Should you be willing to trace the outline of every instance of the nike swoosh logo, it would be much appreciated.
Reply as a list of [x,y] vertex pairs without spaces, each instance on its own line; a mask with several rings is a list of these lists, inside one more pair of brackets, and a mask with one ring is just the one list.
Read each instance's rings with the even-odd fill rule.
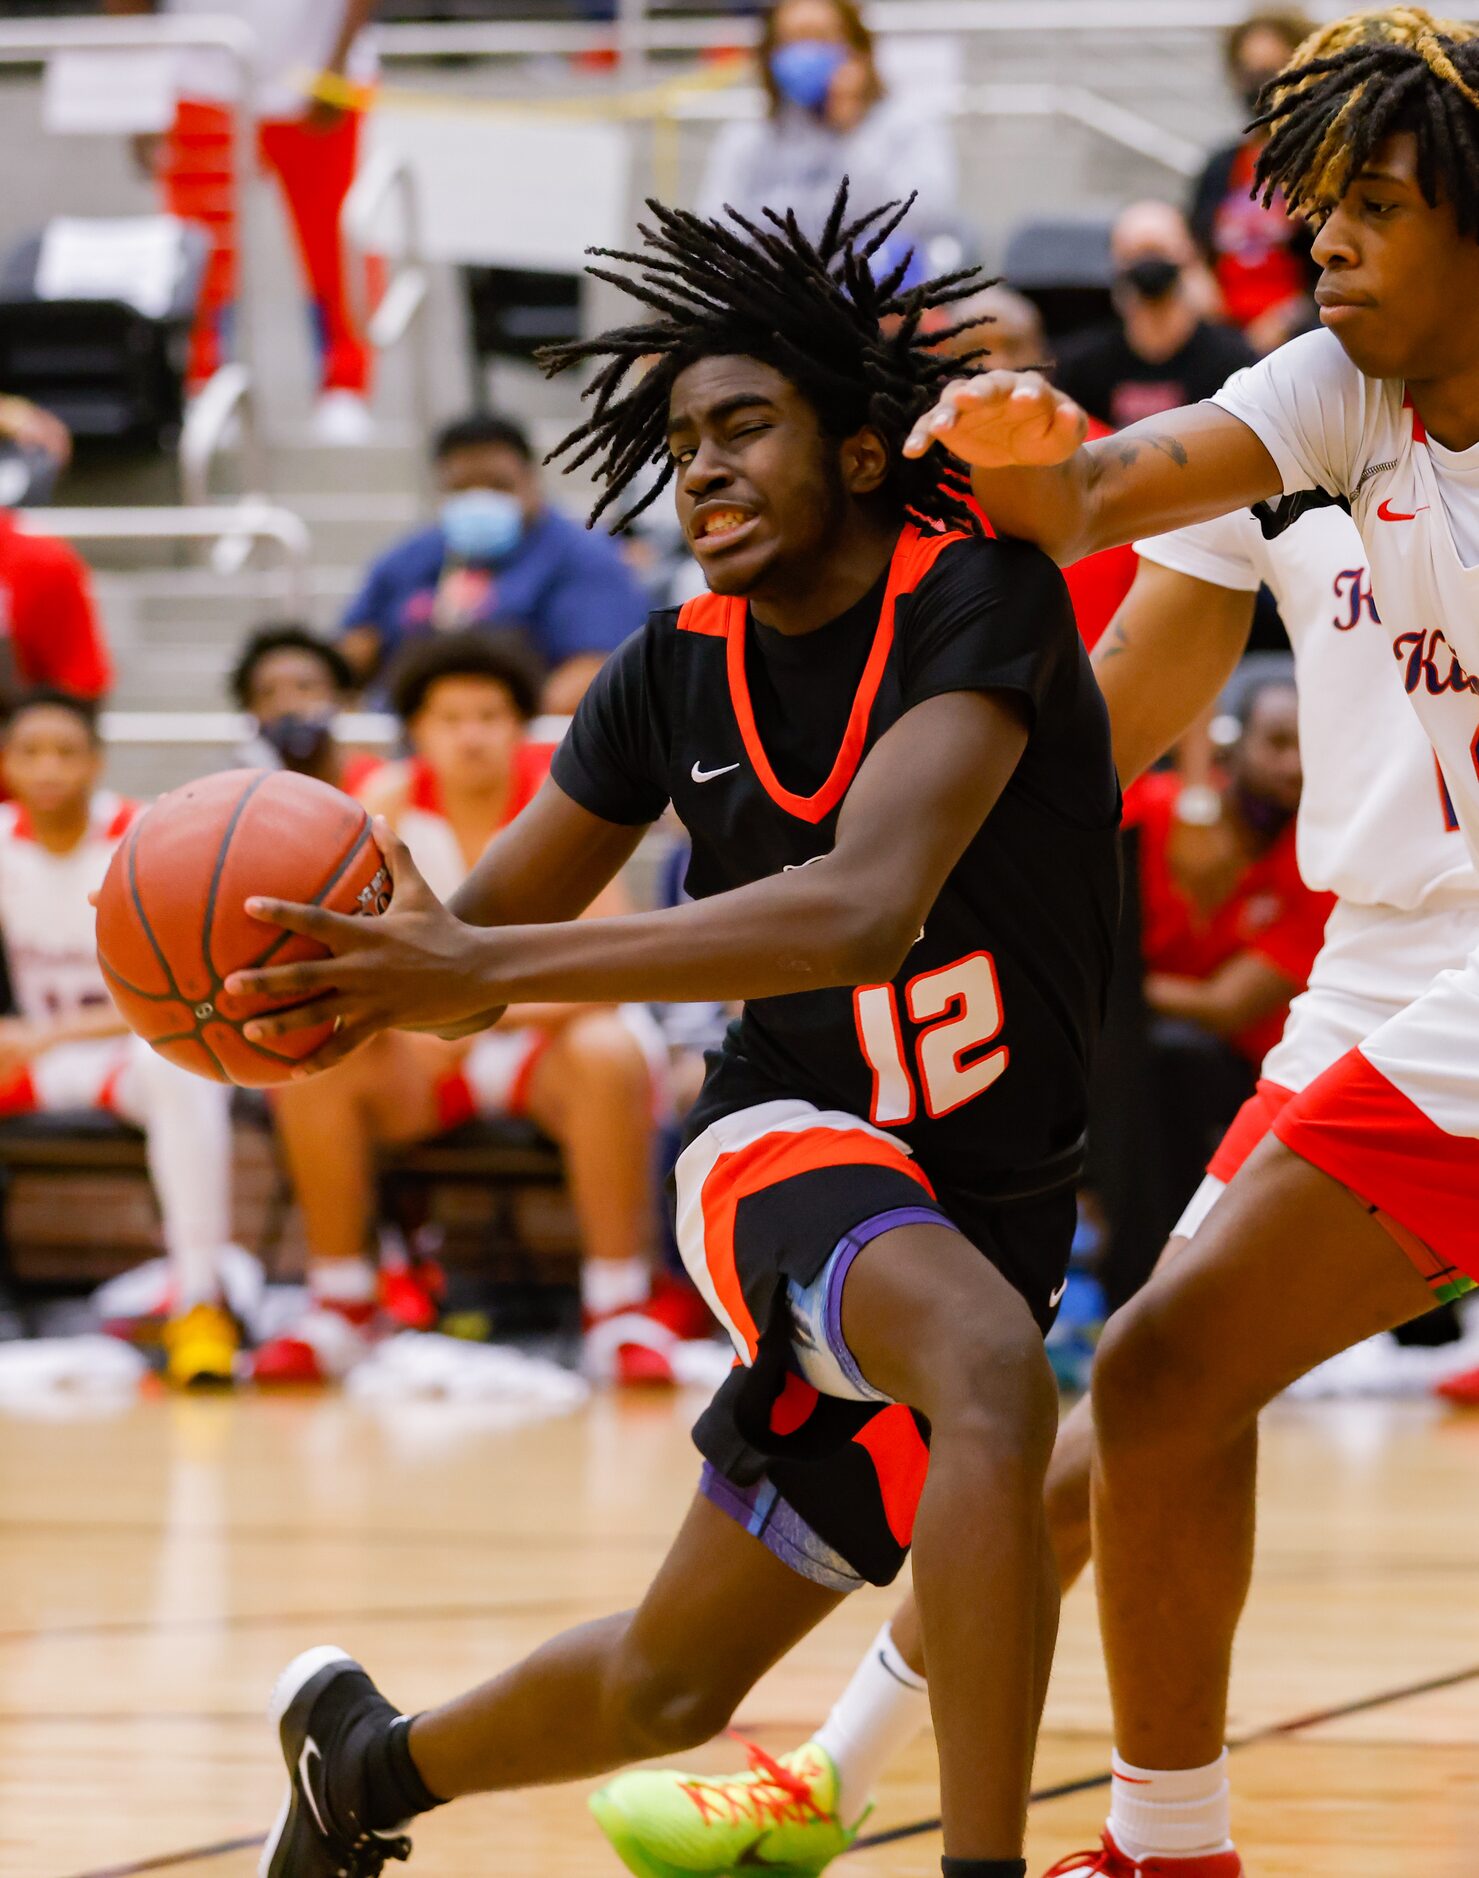
[[1049,1299],[1049,1309],[1055,1308],[1066,1293],[1068,1282],[1066,1277],[1052,1293]]
[[1390,509],[1389,500],[1384,499],[1378,508],[1377,513],[1378,519],[1385,522],[1402,522],[1414,520],[1417,513],[1426,512],[1429,505],[1424,505],[1418,510],[1411,513],[1399,512]]
[[330,1833],[320,1811],[311,1780],[310,1758],[322,1765],[322,1756],[313,1738],[309,1736],[305,1740],[299,1759],[297,1769],[299,1786],[307,1801],[321,1835],[327,1838]]
[[703,783],[737,770],[741,765],[737,762],[725,766],[709,770],[703,770],[699,762],[695,761],[690,772],[692,780],[696,783]]

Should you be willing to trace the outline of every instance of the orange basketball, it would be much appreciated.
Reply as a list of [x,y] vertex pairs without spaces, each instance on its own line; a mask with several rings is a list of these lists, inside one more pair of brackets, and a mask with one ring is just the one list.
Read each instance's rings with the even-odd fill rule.
[[113,857],[98,899],[97,954],[118,1009],[131,1028],[172,1063],[214,1080],[259,1087],[283,1081],[330,1033],[324,1025],[259,1044],[244,1037],[243,1023],[281,1005],[228,995],[223,982],[235,970],[326,956],[318,944],[247,916],[244,902],[254,894],[318,905],[343,913],[379,914],[388,906],[391,883],[362,805],[325,783],[289,771],[237,770],[206,777],[164,796],[135,823]]

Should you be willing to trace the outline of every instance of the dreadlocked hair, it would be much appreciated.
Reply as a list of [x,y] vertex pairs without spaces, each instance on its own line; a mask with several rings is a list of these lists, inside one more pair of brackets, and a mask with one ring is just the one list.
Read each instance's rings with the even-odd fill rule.
[[1407,130],[1416,134],[1418,184],[1430,206],[1447,197],[1462,235],[1479,238],[1479,29],[1465,22],[1438,19],[1419,7],[1402,6],[1348,16],[1312,33],[1266,90],[1254,126],[1270,133],[1256,164],[1265,204],[1281,189],[1291,207],[1317,223],[1325,218],[1384,138]]
[[913,256],[872,267],[912,206],[913,196],[849,220],[846,180],[815,244],[804,235],[793,212],[764,211],[764,227],[727,207],[724,219],[707,219],[648,200],[651,223],[638,225],[645,251],[590,250],[636,273],[592,267],[587,271],[639,301],[654,317],[581,341],[544,348],[539,356],[548,376],[594,361],[600,367],[583,396],[594,403],[590,415],[549,454],[572,471],[594,460],[603,491],[589,518],[593,526],[647,465],[661,466],[652,487],[614,523],[623,529],[660,496],[675,472],[666,439],[670,394],[678,374],[700,358],[733,353],[772,365],[814,406],[825,434],[839,439],[874,425],[890,447],[891,471],[884,493],[925,528],[981,530],[964,469],[931,458],[904,459],[901,444],[947,382],[985,354],[985,347],[952,359],[934,348],[972,327],[969,320],[924,334],[924,317],[988,285],[980,268],[963,268],[905,290]]

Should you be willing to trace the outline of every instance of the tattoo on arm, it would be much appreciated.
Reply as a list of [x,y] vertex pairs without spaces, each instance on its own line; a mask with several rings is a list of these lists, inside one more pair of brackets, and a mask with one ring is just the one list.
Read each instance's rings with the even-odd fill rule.
[[1095,663],[1105,662],[1127,649],[1129,645],[1129,637],[1126,627],[1117,620],[1110,625],[1095,652]]
[[1137,439],[1120,442],[1114,446],[1114,456],[1122,467],[1130,467],[1138,460],[1143,450],[1148,449],[1165,455],[1178,467],[1185,468],[1188,462],[1187,452],[1178,439],[1166,434],[1149,433]]

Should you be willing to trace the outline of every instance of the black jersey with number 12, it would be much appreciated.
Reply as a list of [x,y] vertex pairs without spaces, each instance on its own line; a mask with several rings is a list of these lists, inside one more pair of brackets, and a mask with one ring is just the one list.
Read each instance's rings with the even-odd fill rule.
[[[832,849],[840,806],[869,749],[914,705],[948,691],[1003,691],[1022,701],[1030,726],[1027,746],[1006,789],[944,884],[903,967],[891,984],[842,987],[750,1000],[719,1051],[686,1132],[689,1140],[723,1113],[786,1097],[863,1117],[904,1139],[936,1187],[1021,1193],[1068,1176],[1086,1118],[1089,1057],[1102,1014],[1117,921],[1119,800],[1105,708],[1076,630],[1061,574],[1027,544],[924,532],[909,526],[876,588],[841,618],[808,635],[784,635],[755,623],[743,601],[710,595],[655,615],[612,656],[591,686],[552,765],[557,786],[592,814],[623,826],[653,823],[671,802],[693,841],[686,887],[698,899],[811,863]],[[907,845],[912,829],[902,820],[890,839]]]

